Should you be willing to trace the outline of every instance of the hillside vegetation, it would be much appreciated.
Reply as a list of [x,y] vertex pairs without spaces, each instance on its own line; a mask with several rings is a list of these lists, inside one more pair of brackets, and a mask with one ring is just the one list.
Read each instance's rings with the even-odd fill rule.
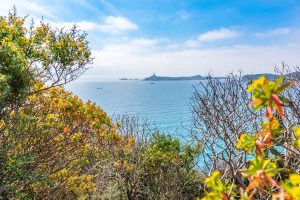
[[78,30],[75,25],[71,30],[53,28],[46,21],[38,24],[32,23],[26,27],[26,18],[18,17],[15,10],[7,16],[0,17],[0,118],[0,199],[172,199],[176,198],[187,199],[194,198],[202,193],[200,188],[203,178],[194,168],[195,159],[200,152],[200,147],[182,146],[178,140],[158,132],[154,129],[145,130],[148,124],[140,125],[141,120],[125,116],[117,122],[113,122],[100,107],[91,102],[84,102],[71,93],[65,90],[62,86],[67,83],[74,80],[84,72],[92,61],[91,54],[85,34]]

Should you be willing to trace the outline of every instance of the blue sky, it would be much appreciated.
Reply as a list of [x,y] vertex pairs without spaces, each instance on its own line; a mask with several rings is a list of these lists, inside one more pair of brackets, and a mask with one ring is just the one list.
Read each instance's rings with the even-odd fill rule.
[[8,11],[15,4],[20,15],[28,15],[37,20],[43,19],[58,27],[70,27],[74,22],[89,34],[88,38],[90,42],[95,60],[89,71],[83,76],[82,80],[94,78],[145,77],[155,72],[160,75],[185,75],[206,74],[210,72],[216,75],[222,75],[242,69],[246,73],[253,73],[272,72],[275,65],[280,65],[283,60],[292,66],[300,64],[299,54],[300,50],[300,0],[294,0],[176,0],[77,0],[73,1],[67,0],[56,0],[52,1],[38,0],[14,0],[10,1],[0,0],[0,14],[5,15]]

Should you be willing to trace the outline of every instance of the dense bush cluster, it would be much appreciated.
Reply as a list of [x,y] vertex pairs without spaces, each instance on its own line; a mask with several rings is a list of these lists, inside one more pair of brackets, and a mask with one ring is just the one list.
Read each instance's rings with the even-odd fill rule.
[[178,139],[174,139],[169,135],[162,134],[156,131],[153,132],[151,126],[149,130],[149,123],[134,117],[122,116],[124,117],[119,118],[120,130],[125,138],[134,138],[135,140],[129,152],[125,147],[123,152],[117,156],[118,160],[114,164],[117,171],[117,178],[119,186],[124,190],[127,195],[128,199],[194,199],[202,194],[201,186],[205,178],[195,169],[196,159],[199,155],[201,149],[199,145],[192,146],[186,145],[182,146]]

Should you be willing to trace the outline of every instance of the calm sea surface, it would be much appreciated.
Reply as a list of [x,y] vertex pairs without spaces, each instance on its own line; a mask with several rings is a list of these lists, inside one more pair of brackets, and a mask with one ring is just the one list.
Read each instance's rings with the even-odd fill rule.
[[90,100],[94,102],[102,108],[112,117],[120,114],[137,115],[152,122],[162,131],[175,136],[179,136],[186,135],[187,131],[184,127],[189,127],[191,123],[190,102],[194,89],[192,85],[196,85],[199,81],[159,81],[155,82],[143,81],[121,81],[120,81],[74,82],[67,85],[66,88],[85,100]]

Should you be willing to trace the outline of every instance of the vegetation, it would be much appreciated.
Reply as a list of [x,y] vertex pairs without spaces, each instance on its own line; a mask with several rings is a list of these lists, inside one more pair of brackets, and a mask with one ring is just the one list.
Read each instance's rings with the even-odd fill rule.
[[[201,90],[196,86],[192,102],[194,128],[191,133],[194,141],[192,144],[182,144],[180,140],[158,131],[148,122],[135,117],[121,116],[114,121],[99,107],[90,101],[85,102],[63,88],[63,85],[75,79],[83,73],[92,61],[91,54],[85,34],[78,30],[75,25],[71,30],[53,28],[43,21],[36,25],[33,21],[29,24],[13,10],[8,16],[0,18],[0,199],[172,199],[271,199],[299,199],[300,183],[300,132],[299,123],[300,109],[299,68],[294,70],[298,73],[282,72],[289,75],[280,78],[274,82],[262,77],[250,83],[247,91],[241,76],[232,75],[223,80],[208,77],[206,82],[200,82]],[[248,106],[250,102],[255,111]]]
[[69,30],[52,28],[48,23],[42,22],[37,25],[32,21],[28,26],[25,18],[18,17],[15,8],[8,16],[0,18],[0,148],[0,199],[7,199],[166,199],[179,197],[183,199],[192,199],[202,194],[199,186],[203,181],[201,174],[195,170],[194,166],[196,158],[200,152],[199,146],[192,147],[180,144],[179,140],[163,134],[154,129],[146,129],[148,123],[140,124],[139,119],[125,116],[116,121],[112,121],[101,108],[90,102],[84,102],[71,93],[66,91],[62,86],[78,77],[85,71],[92,60],[85,33],[77,30],[76,26]]
[[124,137],[135,141],[128,151],[128,146],[124,146],[123,152],[120,153],[113,164],[115,168],[115,176],[113,181],[108,182],[108,184],[117,184],[119,188],[122,188],[123,193],[116,192],[120,196],[114,196],[114,199],[123,199],[123,194],[127,194],[125,199],[195,199],[195,197],[201,195],[202,191],[200,187],[204,179],[199,172],[194,169],[195,159],[199,154],[200,149],[199,146],[190,147],[188,146],[181,146],[178,139],[174,139],[169,135],[165,135],[149,129],[149,123],[143,122],[139,119],[135,117],[122,116],[120,120],[121,128]]
[[[283,75],[275,81],[269,81],[265,77],[261,77],[249,84],[247,91],[251,92],[251,96],[247,95],[239,76],[230,76],[224,84],[217,81],[209,80],[204,91],[195,90],[194,100],[199,100],[197,105],[193,104],[194,112],[194,121],[196,126],[200,126],[200,122],[207,128],[202,137],[204,148],[204,172],[212,173],[210,177],[205,180],[206,192],[205,199],[299,199],[300,195],[299,191],[300,187],[299,182],[300,178],[299,171],[300,148],[298,143],[299,137],[299,106],[299,73],[296,67],[296,73],[288,74],[285,83]],[[250,105],[257,112],[253,112],[246,107],[250,104],[246,101],[253,99]],[[221,120],[215,123],[211,123],[212,118]],[[248,103],[244,107],[239,101]],[[210,112],[205,115],[204,111]],[[288,100],[286,96],[292,97]],[[208,111],[208,107],[213,109]],[[195,138],[198,133],[194,133]],[[211,144],[215,144],[213,149]],[[208,104],[207,99],[211,100]],[[227,92],[224,93],[221,88]]]

